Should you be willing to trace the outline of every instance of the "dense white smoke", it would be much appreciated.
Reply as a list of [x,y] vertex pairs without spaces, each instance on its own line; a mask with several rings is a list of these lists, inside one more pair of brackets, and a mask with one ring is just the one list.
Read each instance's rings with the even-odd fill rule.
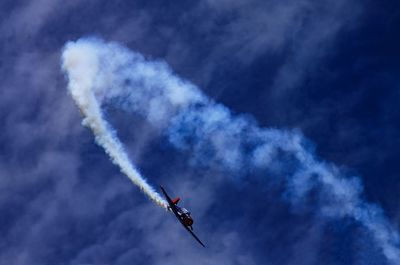
[[99,52],[100,50],[87,44],[83,45],[68,43],[65,47],[62,57],[62,68],[67,73],[68,79],[68,88],[72,96],[84,117],[83,124],[88,127],[93,131],[97,143],[102,146],[113,162],[121,168],[119,169],[151,199],[162,207],[167,208],[167,204],[160,196],[145,180],[130,162],[128,157],[117,137],[113,133],[112,129],[104,119],[100,107],[101,101],[94,95],[99,92],[98,89],[104,81],[102,79],[107,77],[107,75],[99,75],[102,65]]
[[63,66],[69,77],[69,90],[85,116],[84,123],[92,129],[96,136],[97,142],[105,148],[116,164],[155,201],[164,206],[164,203],[143,180],[137,172],[130,164],[119,142],[103,119],[100,109],[100,105],[107,102],[123,109],[140,115],[158,131],[165,134],[171,144],[178,149],[189,153],[193,163],[226,171],[235,176],[252,175],[257,172],[280,179],[287,189],[285,195],[292,205],[297,206],[303,204],[311,193],[316,197],[315,207],[320,215],[329,218],[351,218],[362,225],[375,241],[391,264],[400,264],[399,235],[384,215],[380,207],[372,205],[362,199],[362,187],[358,178],[346,177],[335,165],[321,161],[315,155],[300,132],[265,128],[260,128],[251,117],[240,115],[233,115],[230,110],[208,98],[194,85],[177,77],[164,62],[147,60],[141,55],[131,51],[115,43],[108,43],[95,39],[82,39],[75,42],[69,42],[65,47],[63,55]]

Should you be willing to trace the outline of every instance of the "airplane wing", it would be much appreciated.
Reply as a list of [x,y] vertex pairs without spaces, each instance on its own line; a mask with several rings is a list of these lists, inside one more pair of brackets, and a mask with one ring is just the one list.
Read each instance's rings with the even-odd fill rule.
[[182,220],[178,214],[176,206],[172,201],[172,200],[168,195],[162,186],[160,186],[161,189],[165,197],[166,198],[170,208],[174,214],[180,222],[185,228],[196,240],[199,244],[200,243],[204,248],[205,246],[195,234],[184,224]]
[[200,241],[200,239],[192,232],[194,231],[192,231],[186,226],[181,222],[182,224],[186,229],[196,240],[196,241],[204,247],[206,246]]

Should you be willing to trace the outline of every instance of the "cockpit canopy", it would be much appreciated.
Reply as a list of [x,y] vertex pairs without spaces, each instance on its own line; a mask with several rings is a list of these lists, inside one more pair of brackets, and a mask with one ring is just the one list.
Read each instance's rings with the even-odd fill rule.
[[181,208],[182,213],[189,215],[192,214],[185,208]]

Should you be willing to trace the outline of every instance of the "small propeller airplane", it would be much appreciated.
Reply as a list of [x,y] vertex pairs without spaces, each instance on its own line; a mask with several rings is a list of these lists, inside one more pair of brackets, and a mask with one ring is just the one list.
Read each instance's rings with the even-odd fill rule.
[[177,205],[180,200],[180,198],[178,197],[172,200],[168,195],[165,190],[161,185],[160,187],[169,205],[168,210],[172,211],[177,218],[180,222],[185,228],[197,241],[199,243],[204,247],[206,246],[200,241],[200,240],[193,232],[193,220],[189,211],[186,209],[182,207],[177,206]]

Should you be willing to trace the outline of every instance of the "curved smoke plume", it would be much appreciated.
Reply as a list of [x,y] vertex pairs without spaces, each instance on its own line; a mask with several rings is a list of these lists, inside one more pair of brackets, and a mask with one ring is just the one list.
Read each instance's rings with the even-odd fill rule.
[[99,85],[104,81],[100,80],[108,76],[99,75],[102,65],[99,52],[94,46],[69,43],[65,47],[62,57],[62,68],[67,73],[68,79],[68,89],[84,117],[83,124],[88,127],[93,131],[97,143],[102,146],[113,162],[121,168],[119,169],[151,199],[162,207],[167,208],[165,200],[151,187],[130,162],[128,156],[124,150],[122,145],[104,118],[100,108],[101,100],[97,97]]
[[207,166],[214,166],[227,171],[234,175],[248,175],[255,171],[268,173],[268,175],[279,176],[286,185],[286,196],[293,205],[300,205],[310,193],[316,194],[318,213],[329,218],[351,218],[358,222],[367,230],[390,263],[400,265],[399,235],[384,215],[380,207],[371,204],[362,199],[362,187],[359,179],[345,176],[335,165],[319,160],[308,145],[306,140],[298,131],[289,131],[259,127],[253,119],[242,115],[233,115],[230,110],[208,98],[194,85],[177,77],[164,62],[147,60],[140,54],[131,51],[115,43],[106,43],[97,39],[82,39],[75,42],[67,42],[63,54],[63,67],[69,78],[69,90],[85,116],[84,124],[92,129],[99,144],[103,146],[114,162],[120,166],[122,171],[152,199],[161,205],[165,205],[163,201],[148,185],[130,163],[119,141],[111,132],[100,111],[100,105],[105,102],[109,102],[125,110],[139,114],[157,130],[165,132],[170,143],[177,148],[191,153],[193,162]]

